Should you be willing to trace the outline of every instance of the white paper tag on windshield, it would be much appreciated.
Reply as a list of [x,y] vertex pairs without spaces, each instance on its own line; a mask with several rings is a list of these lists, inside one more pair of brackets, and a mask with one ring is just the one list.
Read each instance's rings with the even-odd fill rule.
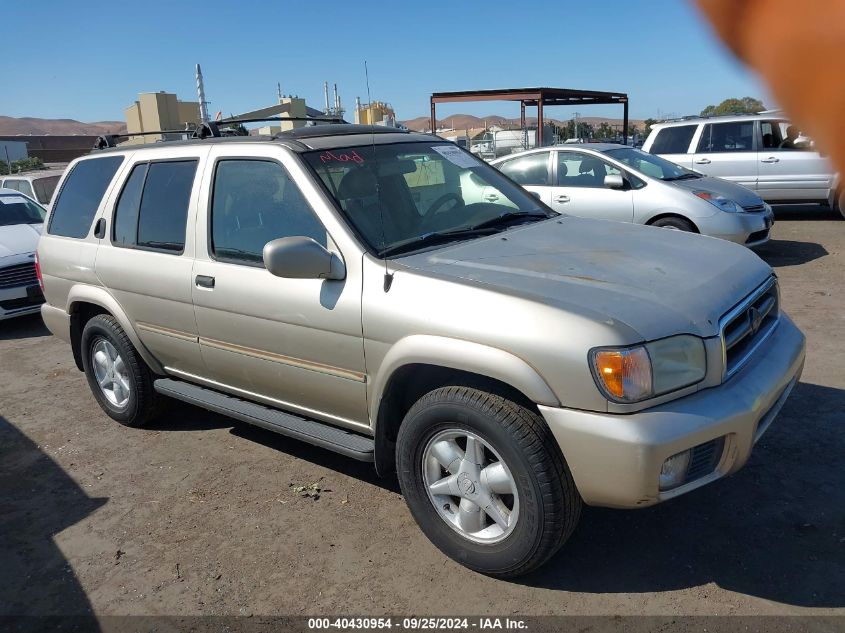
[[463,151],[459,147],[452,145],[440,145],[431,147],[446,159],[459,167],[466,168],[477,167],[479,163],[477,159]]
[[27,201],[27,199],[21,196],[9,195],[11,196],[0,196],[0,201],[4,204],[21,204],[21,203],[25,204]]

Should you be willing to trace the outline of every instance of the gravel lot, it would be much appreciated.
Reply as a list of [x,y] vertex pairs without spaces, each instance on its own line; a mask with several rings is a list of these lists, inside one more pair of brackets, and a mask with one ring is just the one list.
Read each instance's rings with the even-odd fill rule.
[[[845,223],[826,210],[810,206],[778,209],[773,241],[759,254],[779,271],[785,307],[808,337],[808,358],[803,380],[741,473],[656,508],[633,511],[587,509],[573,538],[545,569],[513,583],[476,575],[441,555],[415,526],[393,479],[380,480],[369,466],[181,404],[149,429],[127,429],[108,419],[96,405],[65,344],[51,337],[37,316],[0,324],[0,614],[253,614],[257,615],[474,614],[845,614]],[[297,496],[292,487],[317,482],[323,490],[318,500]]]

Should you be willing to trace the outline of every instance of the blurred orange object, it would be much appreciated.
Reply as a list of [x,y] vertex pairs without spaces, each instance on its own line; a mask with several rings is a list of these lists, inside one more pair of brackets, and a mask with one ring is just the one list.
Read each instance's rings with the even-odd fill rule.
[[805,133],[812,137],[821,151],[829,153],[839,173],[845,173],[845,0],[697,0],[698,5],[712,22],[718,34],[740,58],[761,74],[778,102]]

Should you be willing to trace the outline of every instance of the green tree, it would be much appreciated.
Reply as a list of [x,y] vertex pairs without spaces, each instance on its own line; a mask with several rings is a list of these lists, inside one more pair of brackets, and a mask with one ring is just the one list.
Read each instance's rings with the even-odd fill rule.
[[[44,168],[44,164],[42,159],[37,157],[29,157],[11,162],[12,173],[17,173],[29,170]],[[4,159],[0,159],[0,175],[9,175],[9,165]]]
[[742,98],[730,98],[725,100],[718,105],[709,105],[701,111],[701,116],[717,116],[731,114],[750,114],[759,112],[765,110],[765,106],[761,100],[750,97],[744,97]]
[[654,124],[658,122],[657,120],[652,118],[649,118],[644,121],[645,129],[645,134],[647,134],[651,132],[651,128]]

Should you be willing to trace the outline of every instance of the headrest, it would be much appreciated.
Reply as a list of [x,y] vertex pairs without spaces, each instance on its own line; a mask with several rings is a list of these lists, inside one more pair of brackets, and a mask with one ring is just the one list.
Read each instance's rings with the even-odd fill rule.
[[343,177],[338,187],[338,198],[344,200],[358,198],[365,198],[377,194],[377,183],[376,179],[370,170],[365,168],[358,168],[350,171]]
[[560,162],[558,164],[558,177],[562,177],[567,176],[568,172],[567,164]]

